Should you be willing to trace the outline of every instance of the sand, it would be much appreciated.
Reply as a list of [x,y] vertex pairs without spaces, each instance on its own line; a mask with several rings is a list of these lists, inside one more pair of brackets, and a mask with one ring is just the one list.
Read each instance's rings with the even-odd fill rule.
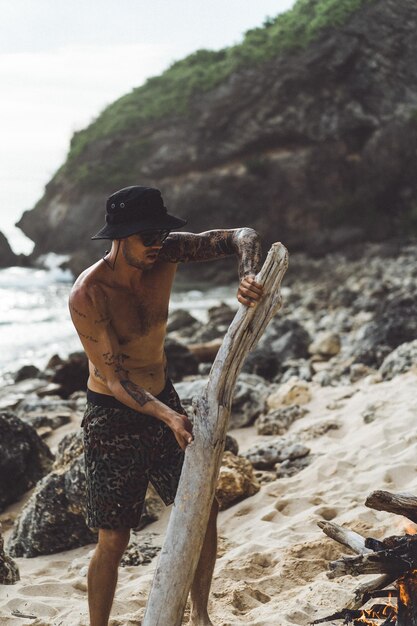
[[[290,431],[311,448],[314,458],[311,465],[295,476],[265,484],[259,493],[221,513],[219,519],[219,554],[212,587],[210,611],[215,626],[276,626],[305,625],[342,607],[351,597],[358,580],[347,576],[331,582],[326,576],[327,562],[342,553],[337,544],[324,536],[317,526],[317,521],[324,519],[347,525],[359,532],[377,537],[404,532],[406,519],[393,515],[368,509],[363,504],[368,494],[375,489],[417,492],[417,436],[416,373],[410,372],[387,382],[377,382],[370,377],[347,387],[321,387],[311,382],[312,398],[307,416],[294,423]],[[86,570],[95,545],[48,556],[17,560],[22,580],[14,585],[0,587],[0,626],[87,626]],[[140,625],[156,560],[151,565],[121,568],[110,626]],[[257,436],[254,427],[231,432],[239,440],[242,450],[256,442],[269,438]],[[156,540],[161,544],[169,513],[168,509],[163,518],[143,531],[157,533]],[[18,502],[0,517],[12,516],[23,504]],[[14,610],[37,617],[33,619],[11,616]],[[366,424],[363,415],[373,413],[375,420]],[[327,430],[329,423],[337,426]]]

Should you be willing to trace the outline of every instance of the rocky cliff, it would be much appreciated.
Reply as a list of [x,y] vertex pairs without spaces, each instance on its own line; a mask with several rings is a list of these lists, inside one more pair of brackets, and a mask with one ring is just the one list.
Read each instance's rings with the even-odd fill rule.
[[72,254],[74,271],[98,257],[99,246],[88,239],[103,223],[105,198],[116,189],[129,184],[153,185],[162,189],[169,210],[188,219],[188,230],[195,231],[221,227],[252,226],[260,232],[266,245],[275,240],[281,240],[292,249],[318,251],[363,239],[380,239],[394,234],[403,235],[417,228],[417,178],[415,174],[417,141],[417,5],[414,0],[299,0],[292,11],[248,33],[240,46],[217,52],[199,51],[110,106],[91,126],[73,137],[68,159],[45,189],[45,193],[34,209],[24,214],[18,225],[36,243],[35,255],[49,251]]

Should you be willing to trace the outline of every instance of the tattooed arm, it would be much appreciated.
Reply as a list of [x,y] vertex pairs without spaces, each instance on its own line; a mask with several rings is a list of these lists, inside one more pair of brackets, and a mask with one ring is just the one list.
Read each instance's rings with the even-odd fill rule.
[[95,368],[95,375],[107,386],[109,393],[128,407],[136,411],[148,414],[166,423],[172,430],[180,446],[184,449],[192,439],[191,433],[192,427],[187,417],[173,410],[161,402],[145,389],[131,380],[129,369],[129,356],[123,353],[117,337],[112,327],[111,320],[107,307],[106,296],[99,287],[86,289],[83,285],[79,286],[75,285],[70,295],[69,306],[72,319],[88,358]]
[[262,295],[262,285],[256,282],[254,277],[260,269],[261,253],[261,247],[259,235],[256,231],[250,228],[241,228],[225,230],[212,230],[198,234],[179,232],[171,233],[164,243],[159,253],[159,259],[175,263],[179,262],[204,261],[236,255],[238,259],[240,283],[237,295],[238,301],[247,306],[254,306]]

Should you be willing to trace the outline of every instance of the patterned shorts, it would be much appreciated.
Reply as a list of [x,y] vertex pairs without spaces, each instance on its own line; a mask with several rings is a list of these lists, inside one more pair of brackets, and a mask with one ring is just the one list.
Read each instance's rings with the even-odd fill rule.
[[[114,529],[123,528],[136,528],[139,524],[149,480],[167,506],[174,501],[183,465],[184,453],[178,444],[171,430],[166,424],[154,417],[134,411],[112,397],[89,392],[87,400],[87,405],[82,424],[84,431],[84,447],[87,489],[87,525],[92,528]],[[179,413],[186,415],[171,381],[168,380],[164,389],[156,398]]]

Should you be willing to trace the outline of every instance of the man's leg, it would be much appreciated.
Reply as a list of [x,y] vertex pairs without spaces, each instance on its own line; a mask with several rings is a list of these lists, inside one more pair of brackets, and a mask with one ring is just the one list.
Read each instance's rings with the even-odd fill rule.
[[201,553],[195,574],[191,589],[191,608],[190,625],[195,626],[213,626],[208,614],[207,607],[212,577],[216,560],[217,548],[217,529],[216,525],[218,510],[218,504],[216,498],[214,498],[206,533]]
[[88,573],[88,597],[90,616],[90,626],[107,626],[116,586],[118,574],[118,568],[122,555],[128,544],[130,535],[130,529],[106,530],[100,528],[98,544],[91,560]]

